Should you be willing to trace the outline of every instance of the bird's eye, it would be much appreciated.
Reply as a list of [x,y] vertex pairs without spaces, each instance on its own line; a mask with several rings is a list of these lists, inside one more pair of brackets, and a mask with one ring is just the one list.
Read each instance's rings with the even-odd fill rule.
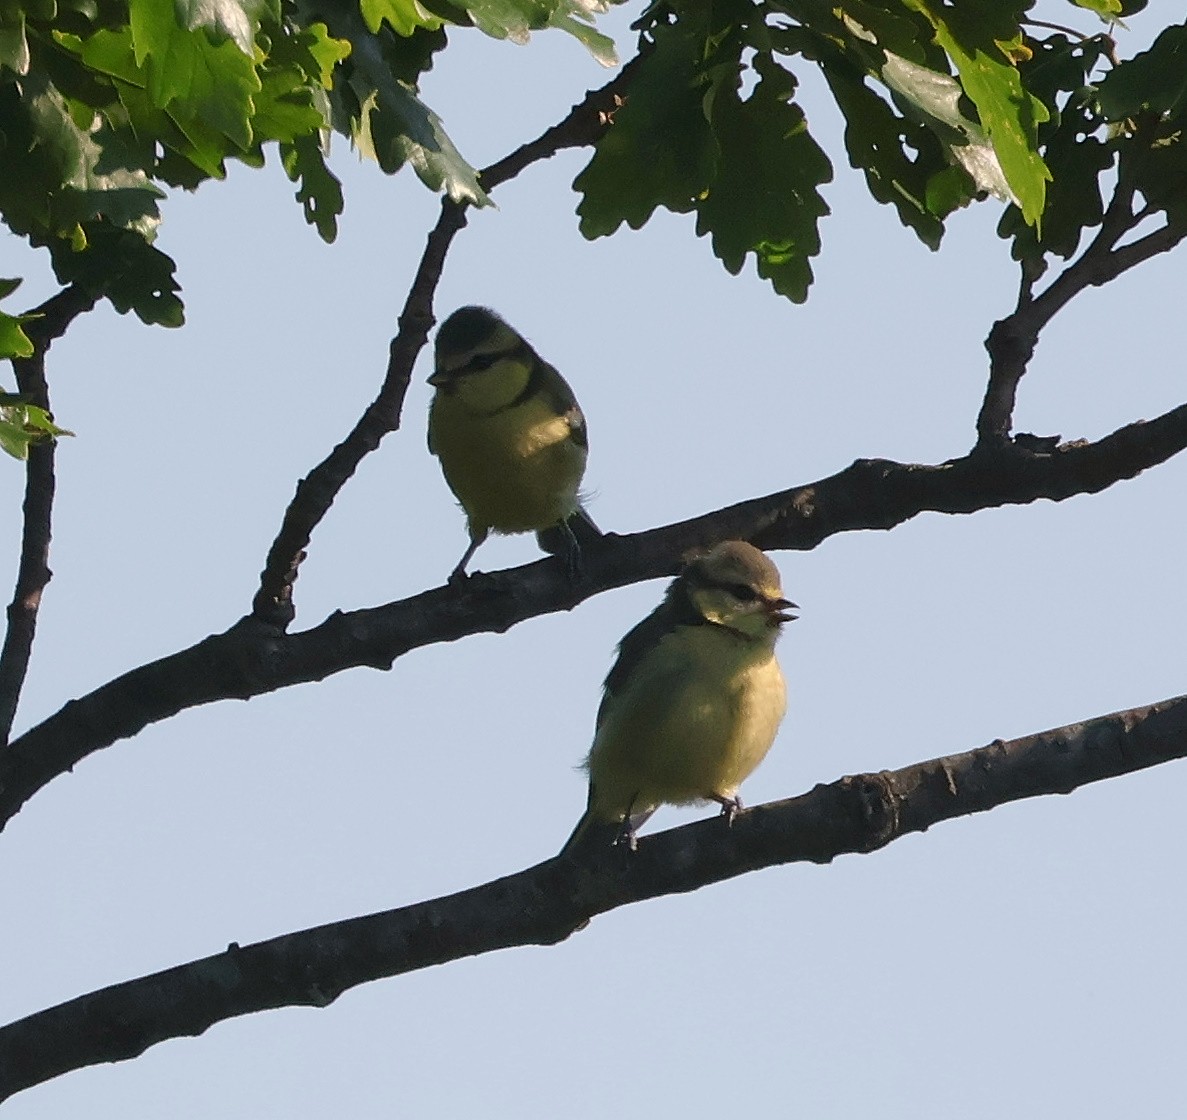
[[758,592],[748,584],[733,584],[729,589],[730,593],[737,599],[742,602],[751,602],[755,600],[759,597]]
[[467,364],[470,371],[480,371],[488,369],[499,360],[499,356],[491,353],[484,353],[474,355]]

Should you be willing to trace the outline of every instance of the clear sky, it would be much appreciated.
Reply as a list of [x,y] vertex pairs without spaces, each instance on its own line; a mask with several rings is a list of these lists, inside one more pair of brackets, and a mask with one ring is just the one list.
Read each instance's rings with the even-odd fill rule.
[[[153,1048],[137,1061],[76,1072],[11,1099],[4,1120],[472,1117],[524,1120],[770,1114],[809,1118],[1181,1117],[1184,1020],[1183,766],[1172,764],[1065,796],[1018,803],[825,866],[789,866],[605,915],[558,947],[506,951],[350,991],[330,1007],[256,1014]],[[584,806],[583,756],[615,642],[659,600],[658,581],[600,596],[572,612],[405,656],[388,674],[364,669],[267,697],[192,710],[90,758],[41,792],[0,835],[0,1021],[238,943],[433,897],[515,871],[555,853]],[[923,249],[845,164],[836,119],[812,74],[803,75],[810,121],[837,166],[811,300],[800,308],[778,298],[752,272],[728,277],[686,217],[659,214],[646,228],[589,245],[576,232],[570,183],[587,156],[568,152],[510,182],[456,240],[438,297],[438,316],[472,301],[496,307],[569,377],[590,420],[592,511],[604,529],[633,532],[830,474],[865,456],[935,463],[968,450],[987,371],[982,338],[1013,305],[1017,282],[990,203],[955,217],[939,254]],[[160,245],[178,261],[190,321],[172,333],[100,309],[52,348],[54,412],[77,436],[61,443],[51,583],[18,731],[121,672],[224,628],[245,612],[292,487],[344,434],[381,382],[394,320],[438,204],[408,173],[389,179],[338,143],[335,164],[348,189],[340,241],[328,248],[306,226],[276,163],[168,200]],[[923,516],[893,531],[836,536],[811,553],[774,554],[802,614],[781,643],[790,711],[770,757],[743,790],[748,804],[788,796],[845,774],[889,768],[1183,693],[1185,455],[1097,496],[957,517]],[[1047,330],[1020,394],[1018,429],[1090,439],[1183,401],[1185,254],[1181,250],[1073,303]],[[397,432],[366,462],[316,533],[298,585],[298,626],[440,585],[465,544],[464,522],[425,447],[426,353]],[[559,33],[519,48],[459,33],[423,87],[462,151],[481,166],[536,135],[608,74]],[[25,274],[27,305],[52,291],[39,260],[5,236],[0,274]],[[14,568],[22,472],[0,462],[7,572]],[[484,545],[475,567],[518,565],[538,555],[526,536]],[[710,810],[662,810],[649,828],[671,827]],[[1167,4],[1132,30],[1143,43]]]

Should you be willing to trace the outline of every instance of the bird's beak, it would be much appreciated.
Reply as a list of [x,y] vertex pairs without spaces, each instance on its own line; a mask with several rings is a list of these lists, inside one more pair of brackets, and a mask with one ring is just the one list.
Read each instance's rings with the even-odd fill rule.
[[790,610],[799,610],[798,605],[784,598],[765,601],[770,620],[775,623],[780,624],[796,620],[799,616],[785,613]]
[[451,379],[451,374],[447,370],[437,369],[427,378],[427,382],[435,387],[441,387],[449,383]]

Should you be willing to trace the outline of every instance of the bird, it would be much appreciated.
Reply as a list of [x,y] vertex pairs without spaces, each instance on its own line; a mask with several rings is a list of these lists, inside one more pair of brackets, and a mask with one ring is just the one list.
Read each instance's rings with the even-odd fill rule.
[[494,311],[481,306],[464,306],[453,312],[440,327],[435,342],[435,368],[428,380],[435,390],[429,413],[428,442],[468,520],[469,545],[450,576],[451,584],[465,577],[467,564],[490,533],[509,534],[536,531],[544,550],[563,554],[570,573],[580,571],[581,543],[601,535],[582,505],[579,492],[589,450],[586,420],[568,383],[556,369],[540,357],[527,340]]
[[559,854],[568,855],[592,845],[624,843],[633,849],[636,829],[662,804],[684,805],[701,801],[718,802],[729,824],[741,807],[738,788],[767,755],[786,710],[786,687],[774,650],[783,624],[799,617],[786,612],[800,609],[784,597],[779,570],[765,554],[745,541],[723,541],[690,562],[668,588],[660,605],[622,638],[615,663],[606,677],[593,742],[584,764],[590,778],[587,809]]

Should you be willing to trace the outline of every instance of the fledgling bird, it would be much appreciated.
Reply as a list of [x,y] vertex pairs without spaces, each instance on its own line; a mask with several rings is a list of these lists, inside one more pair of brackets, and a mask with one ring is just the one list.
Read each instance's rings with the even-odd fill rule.
[[588,446],[585,418],[569,385],[555,368],[543,360],[519,333],[490,309],[469,305],[453,312],[437,332],[434,373],[428,379],[436,391],[429,411],[428,449],[439,458],[447,483],[468,517],[469,545],[450,577],[451,582],[461,578],[476,549],[491,532],[507,534],[536,531],[546,551],[562,551],[572,572],[580,565],[580,548],[574,525],[586,540],[599,533],[580,504],[578,491],[585,469]]
[[742,541],[726,541],[691,562],[670,585],[661,604],[623,638],[616,661],[606,679],[593,743],[585,763],[590,779],[587,809],[560,854],[588,844],[626,842],[633,847],[635,830],[661,805],[716,801],[730,822],[741,807],[737,789],[767,755],[785,711],[787,690],[774,651],[783,624],[797,617],[786,612],[797,607],[783,596],[779,571],[761,551]]

